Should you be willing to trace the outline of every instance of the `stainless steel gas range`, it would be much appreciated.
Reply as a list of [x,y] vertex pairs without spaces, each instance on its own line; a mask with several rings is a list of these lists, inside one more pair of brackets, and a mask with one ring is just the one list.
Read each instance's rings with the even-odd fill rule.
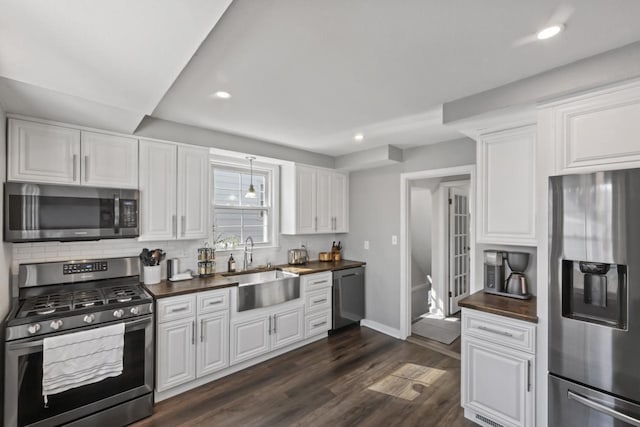
[[[125,425],[151,414],[153,405],[154,340],[153,300],[139,283],[139,258],[112,258],[108,259],[28,264],[19,266],[18,282],[13,292],[15,298],[6,322],[5,355],[4,426],[102,425]],[[123,359],[123,370],[120,375],[49,396],[47,405],[42,397],[43,343],[44,338],[110,325],[121,321],[125,325]]]

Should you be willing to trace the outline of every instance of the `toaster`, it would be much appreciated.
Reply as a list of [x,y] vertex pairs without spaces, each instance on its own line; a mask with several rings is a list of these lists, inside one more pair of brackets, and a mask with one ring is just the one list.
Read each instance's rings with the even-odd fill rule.
[[308,253],[306,247],[302,246],[302,248],[296,249],[292,249],[288,251],[288,265],[302,265],[306,263],[308,259]]

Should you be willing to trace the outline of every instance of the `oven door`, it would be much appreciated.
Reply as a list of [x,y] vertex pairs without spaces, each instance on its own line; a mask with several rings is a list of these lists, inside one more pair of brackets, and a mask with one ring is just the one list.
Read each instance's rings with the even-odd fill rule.
[[123,370],[122,375],[105,379],[99,382],[48,396],[48,404],[45,408],[42,389],[43,338],[26,339],[7,343],[5,365],[6,370],[5,381],[5,426],[53,426],[79,419],[151,392],[153,388],[154,356],[153,329],[153,316],[145,316],[125,323]]
[[20,183],[6,183],[5,188],[5,241],[18,242],[54,240],[59,241],[88,240],[134,237],[138,236],[138,191],[102,188],[61,186]]

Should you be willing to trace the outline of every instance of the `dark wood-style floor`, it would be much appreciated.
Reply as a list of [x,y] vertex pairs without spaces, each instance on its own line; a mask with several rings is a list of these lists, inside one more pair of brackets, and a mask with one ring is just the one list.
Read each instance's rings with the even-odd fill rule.
[[[363,327],[351,329],[175,397],[159,403],[153,416],[134,425],[138,427],[159,426],[416,426],[473,426],[471,422],[464,419],[460,403],[460,361],[415,344],[398,340]],[[391,374],[407,362],[439,370],[439,378],[428,386],[413,386],[420,394],[411,401],[370,390],[370,386]]]

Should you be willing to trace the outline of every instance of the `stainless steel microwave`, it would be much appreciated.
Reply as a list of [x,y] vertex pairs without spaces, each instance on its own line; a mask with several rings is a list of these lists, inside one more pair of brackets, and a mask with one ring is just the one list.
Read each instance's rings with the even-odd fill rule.
[[4,203],[4,242],[66,241],[93,240],[119,238],[131,238],[139,236],[138,206],[140,193],[136,190],[67,186],[9,182],[5,184]]

